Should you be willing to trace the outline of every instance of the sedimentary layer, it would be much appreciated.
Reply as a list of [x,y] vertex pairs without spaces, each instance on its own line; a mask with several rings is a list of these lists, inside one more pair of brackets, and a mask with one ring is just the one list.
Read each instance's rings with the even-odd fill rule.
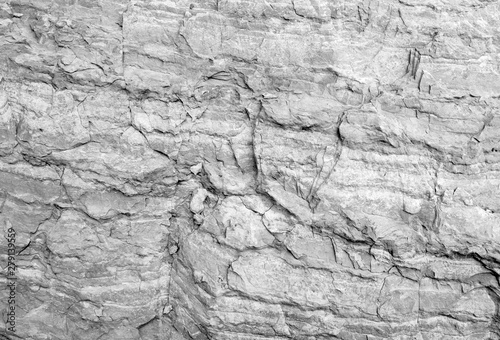
[[[16,333],[0,330],[7,339],[195,340],[314,339],[374,340],[500,339],[500,57],[499,2],[488,0],[393,1],[259,0],[170,1],[6,0],[0,2],[0,221],[2,230],[15,229],[17,272]],[[6,311],[8,290],[0,291],[0,302]],[[6,266],[7,244],[1,242],[2,266]]]

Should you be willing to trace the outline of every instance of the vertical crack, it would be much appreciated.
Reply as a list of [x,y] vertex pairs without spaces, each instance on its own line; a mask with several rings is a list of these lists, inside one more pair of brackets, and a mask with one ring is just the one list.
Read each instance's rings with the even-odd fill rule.
[[435,232],[439,232],[439,230],[443,222],[442,217],[442,211],[441,207],[444,197],[444,192],[439,192],[439,185],[438,180],[439,172],[442,166],[442,162],[441,164],[440,162],[435,172],[434,185],[434,189],[435,211],[434,219],[432,224],[432,228]]
[[343,148],[343,139],[340,133],[340,127],[346,118],[347,112],[343,112],[338,118],[335,127],[337,142],[334,148],[326,146],[323,152],[321,166],[321,168],[314,179],[306,199],[309,204],[309,206],[313,211],[319,203],[319,199],[316,195],[319,189],[327,182],[335,168],[340,158]]
[[257,148],[256,137],[257,139],[257,129],[259,122],[260,116],[263,109],[262,101],[259,100],[259,106],[258,111],[256,116],[252,119],[250,112],[246,110],[247,115],[252,125],[252,142],[251,140],[252,146],[252,150],[255,169],[255,175],[256,189],[258,190],[261,185],[261,181],[262,161],[260,155],[258,155]]
[[121,27],[121,51],[122,71],[122,72],[124,76],[125,60],[125,27],[126,15],[130,9],[131,5],[133,7],[132,0],[130,0],[122,14]]
[[406,74],[410,74],[411,77],[415,80],[420,63],[421,55],[417,49],[413,49],[409,51],[408,62],[406,70]]

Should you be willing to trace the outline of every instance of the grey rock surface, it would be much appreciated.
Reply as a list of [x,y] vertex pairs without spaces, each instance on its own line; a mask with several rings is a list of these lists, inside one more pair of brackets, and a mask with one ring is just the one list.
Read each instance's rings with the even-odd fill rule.
[[[492,0],[163,0],[0,0],[0,225],[4,234],[10,227],[17,231],[17,333],[6,331],[4,311],[0,334],[11,339],[42,340],[189,340],[319,339],[374,340],[500,339],[500,2]],[[7,310],[7,289],[0,290],[0,309]],[[1,250],[2,267],[6,267],[7,247],[2,237]],[[0,283],[5,287],[5,270]]]

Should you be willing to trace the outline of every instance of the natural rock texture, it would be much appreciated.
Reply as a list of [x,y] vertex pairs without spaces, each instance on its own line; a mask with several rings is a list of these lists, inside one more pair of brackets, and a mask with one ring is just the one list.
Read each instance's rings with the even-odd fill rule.
[[[232,339],[341,339],[350,340],[405,339],[500,339],[500,17],[500,4],[493,0],[390,0],[386,1],[302,0],[212,0],[188,1],[0,0],[0,222],[4,231],[13,226],[18,235],[17,333],[0,332],[10,339],[143,339]],[[8,290],[1,290],[0,307],[5,310]],[[5,267],[6,244],[0,246]]]

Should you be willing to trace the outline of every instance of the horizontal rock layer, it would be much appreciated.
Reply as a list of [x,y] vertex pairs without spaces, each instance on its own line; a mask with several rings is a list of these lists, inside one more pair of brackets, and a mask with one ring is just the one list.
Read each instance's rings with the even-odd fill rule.
[[[288,0],[257,1],[219,0],[43,1],[9,0],[0,2],[0,221],[2,230],[16,229],[17,290],[16,333],[7,332],[4,317],[0,334],[9,339],[173,339],[309,339],[375,340],[380,339],[500,339],[500,34],[497,2],[478,0],[400,1]],[[1,309],[7,310],[7,289],[0,291]],[[7,243],[0,245],[3,268],[7,262]],[[4,270],[0,283],[5,286],[8,277]]]

